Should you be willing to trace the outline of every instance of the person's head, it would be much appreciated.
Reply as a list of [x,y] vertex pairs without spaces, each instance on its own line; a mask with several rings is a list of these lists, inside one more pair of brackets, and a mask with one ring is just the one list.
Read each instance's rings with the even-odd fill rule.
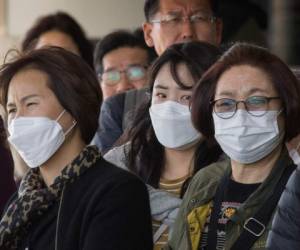
[[284,141],[288,141],[300,133],[300,129],[296,121],[300,120],[300,86],[296,78],[287,65],[283,63],[280,59],[265,49],[257,46],[243,43],[237,43],[230,48],[205,74],[195,89],[192,100],[192,117],[195,127],[205,136],[209,139],[215,138],[231,159],[244,164],[253,163],[260,160],[284,144]]
[[157,54],[161,55],[166,48],[175,43],[180,43],[188,41],[204,41],[218,46],[221,42],[222,30],[222,22],[219,13],[219,0],[145,0],[144,11],[146,21],[143,26],[145,39],[148,46],[155,48]]
[[[73,146],[72,142],[76,141],[83,145],[89,144],[97,129],[98,123],[99,107],[102,99],[100,93],[98,82],[91,68],[82,60],[77,56],[61,48],[55,47],[34,50],[21,56],[13,62],[3,65],[0,72],[0,83],[1,103],[6,109],[8,126],[12,143],[25,161],[29,165],[41,156],[35,155],[25,154],[26,160],[24,156],[24,152],[28,149],[27,144],[32,146],[30,152],[44,148],[51,151],[50,147],[47,149],[48,141],[53,146],[57,143],[64,146],[68,145]],[[35,157],[32,162],[27,159],[31,157]],[[59,149],[55,148],[53,154]],[[25,146],[25,151],[19,150],[24,148]],[[59,136],[57,140],[57,133]]]
[[103,93],[104,99],[114,95],[134,88],[138,89],[144,87],[147,81],[147,68],[154,58],[155,55],[151,49],[149,49],[145,43],[143,38],[135,34],[125,30],[119,30],[108,34],[97,43],[94,53],[94,65],[100,84]]
[[[200,137],[194,138],[194,133],[189,133],[193,128],[189,125],[190,121],[189,102],[192,92],[193,87],[205,71],[216,60],[219,55],[219,51],[215,46],[201,42],[189,42],[191,43],[176,44],[167,49],[152,65],[149,74],[150,98],[138,111],[127,139],[131,141],[131,154],[129,158],[131,169],[136,172],[148,183],[157,186],[163,168],[164,154],[164,150],[169,147],[175,150],[185,150],[193,145],[196,149],[200,144],[195,143],[191,144],[196,138],[196,143]],[[213,156],[208,153],[206,158],[204,157],[198,161],[199,152],[207,150],[196,150],[196,152],[197,169],[208,164],[212,159],[216,160],[217,154]],[[181,123],[175,122],[172,118],[179,114]],[[158,123],[162,125],[160,132],[155,128]],[[173,140],[176,136],[182,139],[177,142]],[[191,135],[192,134],[193,138],[186,138],[185,134]],[[139,159],[140,163],[137,163],[136,155],[140,155]],[[144,168],[139,169],[136,165],[145,166]],[[164,139],[160,136],[164,134],[168,134]],[[175,113],[170,115],[171,110],[175,110]],[[165,116],[160,116],[160,112],[163,112]],[[184,132],[180,127],[186,127]],[[171,108],[164,108],[165,104]],[[166,121],[169,117],[171,122]],[[189,126],[185,126],[185,121]],[[169,134],[171,138],[166,138]]]
[[93,68],[93,49],[92,45],[88,40],[83,30],[80,26],[71,16],[66,13],[62,12],[58,12],[56,13],[40,17],[36,22],[27,32],[22,42],[21,47],[22,51],[27,51],[40,48],[44,46],[54,46],[61,47],[74,53],[80,56]]

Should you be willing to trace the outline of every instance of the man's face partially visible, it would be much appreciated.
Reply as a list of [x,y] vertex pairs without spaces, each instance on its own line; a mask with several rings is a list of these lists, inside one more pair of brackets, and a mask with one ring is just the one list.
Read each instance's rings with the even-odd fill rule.
[[[143,25],[145,40],[148,46],[152,47],[154,46],[158,55],[162,54],[166,48],[173,44],[183,42],[199,40],[211,43],[218,46],[221,42],[222,24],[221,19],[211,19],[213,16],[209,0],[160,0],[159,10],[150,20]],[[187,18],[199,16],[207,17],[207,21],[192,22]],[[171,19],[176,21],[168,22],[162,21]]]

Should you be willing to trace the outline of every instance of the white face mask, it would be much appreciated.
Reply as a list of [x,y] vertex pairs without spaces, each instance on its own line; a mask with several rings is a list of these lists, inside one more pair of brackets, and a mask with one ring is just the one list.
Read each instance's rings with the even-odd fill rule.
[[289,154],[293,161],[295,165],[300,165],[300,156],[298,152],[298,150],[300,147],[300,142],[299,142],[296,148],[294,148],[290,150],[289,149]]
[[215,137],[222,149],[231,159],[244,164],[249,164],[258,161],[266,156],[274,150],[280,143],[283,139],[284,133],[279,133],[277,118],[280,112],[276,111],[267,111],[263,116],[257,117],[251,115],[245,110],[238,109],[235,115],[232,118],[226,119],[219,118],[214,112],[213,115],[215,130]]
[[187,148],[184,146],[191,146],[200,140],[201,134],[195,130],[192,124],[191,119],[191,114],[188,106],[177,103],[179,102],[170,101],[166,101],[160,104],[153,104],[149,110],[152,123],[156,136],[159,142],[164,146],[168,148],[176,149],[180,149]]
[[62,116],[65,112],[65,109],[58,117],[55,121],[46,117],[20,117],[13,120],[10,124],[8,128],[10,135],[7,140],[12,144],[28,166],[32,168],[38,167],[45,162],[57,151],[64,141],[66,136],[72,129],[76,124],[74,120],[72,125],[64,135],[61,125],[57,122]]

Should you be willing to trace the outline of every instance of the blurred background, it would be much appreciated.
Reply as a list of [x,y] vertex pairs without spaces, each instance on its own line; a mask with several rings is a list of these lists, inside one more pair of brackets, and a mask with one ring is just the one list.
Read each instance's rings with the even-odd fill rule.
[[[0,0],[0,59],[1,64],[8,49],[13,48],[18,48],[21,41],[25,33],[32,25],[38,17],[60,10],[66,11],[76,19],[82,26],[91,40],[96,41],[109,32],[113,30],[121,28],[134,29],[140,26],[144,22],[143,7],[144,0],[32,0]],[[224,16],[224,23],[223,42],[240,41],[249,41],[267,47],[290,65],[300,65],[300,0],[221,0],[222,4],[221,9]]]

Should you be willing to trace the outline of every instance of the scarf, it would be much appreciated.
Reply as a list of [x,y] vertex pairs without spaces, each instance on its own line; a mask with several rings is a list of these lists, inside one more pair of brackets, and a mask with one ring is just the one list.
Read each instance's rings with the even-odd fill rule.
[[100,154],[95,146],[86,146],[83,150],[76,158],[61,171],[61,175],[55,178],[53,184],[49,187],[46,186],[40,173],[39,168],[30,169],[24,177],[20,185],[18,192],[18,197],[9,206],[2,218],[0,225],[0,249],[17,249],[26,236],[29,232],[32,225],[35,221],[45,214],[52,205],[60,200],[61,194],[63,189],[66,184],[74,182],[77,179],[96,163],[96,161],[100,158]]

